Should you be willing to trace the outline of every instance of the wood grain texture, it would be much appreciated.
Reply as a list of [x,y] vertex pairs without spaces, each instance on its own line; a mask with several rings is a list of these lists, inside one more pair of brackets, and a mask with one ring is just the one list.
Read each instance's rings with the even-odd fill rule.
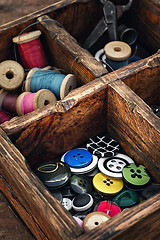
[[156,52],[160,47],[160,4],[159,0],[144,0],[138,1],[140,0],[134,0],[133,2],[133,6],[130,12],[130,18],[132,26],[134,26],[138,32],[138,37],[143,43],[146,46],[154,52]]
[[113,217],[105,223],[101,224],[100,226],[95,229],[91,230],[91,231],[80,236],[77,240],[90,240],[94,239],[95,240],[110,240],[112,239],[117,240],[134,239],[138,240],[142,239],[151,240],[157,239],[158,236],[159,238],[160,230],[160,226],[159,228],[160,220],[160,194],[157,195],[142,203],[136,206],[124,211]]
[[[19,201],[20,207],[15,204],[14,206],[19,215],[22,207],[23,209],[23,219],[28,227],[36,237],[38,239],[58,239],[56,240],[65,239],[74,239],[82,233],[81,229],[76,222],[71,216],[57,200],[49,194],[48,190],[44,186],[40,181],[32,172],[28,167],[24,158],[21,154],[15,147],[3,131],[0,128],[0,173],[3,177],[7,183],[7,186],[9,186],[9,190],[13,189],[14,197]],[[31,217],[34,223],[35,231],[29,221]],[[13,197],[9,198],[9,193],[7,196],[12,202],[14,205]],[[5,193],[5,189],[3,186],[2,191],[4,188],[4,195]]]
[[[22,221],[12,209],[8,201],[4,196],[0,190],[0,239],[14,240],[13,239],[13,235],[14,237],[14,239],[21,240],[29,240],[27,239],[33,240],[35,239],[32,235],[31,233]],[[1,186],[1,181],[2,177],[0,179],[0,184]],[[8,189],[4,190],[7,191],[7,190]]]

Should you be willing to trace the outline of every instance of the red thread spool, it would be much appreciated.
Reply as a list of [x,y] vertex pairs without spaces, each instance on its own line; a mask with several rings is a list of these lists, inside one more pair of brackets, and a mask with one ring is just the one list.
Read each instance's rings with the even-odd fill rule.
[[12,118],[14,117],[12,116],[7,113],[0,110],[0,124],[4,123],[4,122],[8,121]]
[[18,48],[21,60],[25,69],[31,69],[35,67],[39,68],[43,68],[47,66],[48,64],[43,47],[40,40],[41,31],[39,30],[35,31],[33,31],[28,33],[24,33],[20,35],[13,38],[13,42],[18,44]]
[[10,92],[6,91],[2,89],[0,91],[0,109],[1,109],[9,113],[16,114],[16,101],[19,95],[18,93]]

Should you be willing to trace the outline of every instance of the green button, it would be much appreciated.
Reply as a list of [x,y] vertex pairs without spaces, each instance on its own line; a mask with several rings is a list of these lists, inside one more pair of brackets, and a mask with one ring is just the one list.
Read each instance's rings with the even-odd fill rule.
[[136,204],[138,201],[139,200],[138,195],[136,192],[129,190],[125,190],[123,191],[119,194],[115,196],[112,200],[112,201],[116,202],[119,206],[123,208],[128,207],[130,207]]

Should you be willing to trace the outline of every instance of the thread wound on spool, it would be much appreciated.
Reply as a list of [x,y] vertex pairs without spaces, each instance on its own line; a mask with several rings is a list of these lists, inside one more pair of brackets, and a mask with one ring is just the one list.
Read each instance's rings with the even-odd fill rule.
[[9,113],[16,114],[16,101],[18,97],[18,93],[17,93],[6,91],[2,89],[1,91],[0,89],[0,109],[1,109],[8,112]]
[[74,76],[75,75],[69,74],[67,75],[61,74],[53,70],[46,70],[35,68],[31,70],[30,70],[27,76],[25,83],[25,91],[28,91],[35,92],[41,89],[48,89],[56,95],[57,99],[62,99],[72,90],[77,87],[77,82]]
[[51,103],[55,103],[57,100],[54,94],[49,90],[45,89],[42,89],[35,93],[27,92],[25,92],[19,95],[16,102],[16,109],[17,113],[19,116],[24,115],[37,109],[47,105]]
[[13,42],[18,44],[18,48],[21,60],[25,69],[31,69],[35,67],[42,68],[46,67],[48,64],[47,58],[46,58],[44,50],[41,42],[39,36],[41,35],[41,31],[39,30],[31,32],[27,33],[24,33],[20,35],[13,38]]
[[3,112],[5,111],[0,110],[0,124],[4,123],[4,122],[8,121],[13,118],[13,116],[8,114],[9,113]]
[[106,63],[110,65],[113,69],[114,70],[115,70],[127,65],[128,63],[128,59],[131,55],[131,47],[126,43],[119,41],[112,41],[105,45],[104,50],[106,56],[106,60],[105,58]]
[[0,86],[2,89],[9,90],[14,90],[18,88],[22,83],[24,79],[25,74],[24,71],[23,67],[17,62],[12,60],[7,60],[0,63]]

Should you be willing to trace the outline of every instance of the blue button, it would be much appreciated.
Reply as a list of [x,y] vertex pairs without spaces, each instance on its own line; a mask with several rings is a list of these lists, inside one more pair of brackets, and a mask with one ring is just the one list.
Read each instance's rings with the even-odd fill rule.
[[67,152],[64,156],[64,160],[70,167],[75,168],[80,168],[88,166],[91,163],[92,159],[92,155],[88,150],[81,148],[75,148],[77,149],[73,149]]

